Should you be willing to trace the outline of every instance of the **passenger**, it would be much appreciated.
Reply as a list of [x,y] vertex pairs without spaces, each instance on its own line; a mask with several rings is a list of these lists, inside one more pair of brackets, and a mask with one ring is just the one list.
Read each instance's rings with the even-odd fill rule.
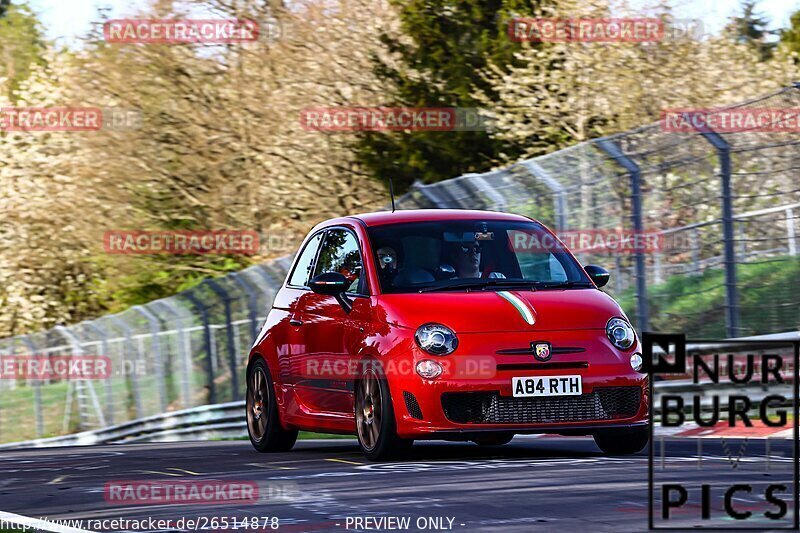
[[391,285],[396,277],[399,266],[397,253],[393,247],[385,246],[378,249],[376,253],[378,258],[379,272],[386,284]]

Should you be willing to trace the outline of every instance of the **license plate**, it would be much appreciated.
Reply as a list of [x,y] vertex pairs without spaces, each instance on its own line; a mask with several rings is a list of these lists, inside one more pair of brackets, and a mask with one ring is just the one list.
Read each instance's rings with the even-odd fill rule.
[[582,395],[582,383],[580,375],[564,375],[561,376],[519,377],[512,378],[512,388],[514,397],[536,397]]

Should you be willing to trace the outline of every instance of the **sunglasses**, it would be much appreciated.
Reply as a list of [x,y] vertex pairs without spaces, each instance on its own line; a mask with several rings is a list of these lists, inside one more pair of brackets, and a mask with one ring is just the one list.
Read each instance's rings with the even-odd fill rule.
[[461,245],[461,249],[462,253],[467,254],[472,253],[476,253],[480,254],[482,250],[482,248],[480,244],[476,244],[472,246]]

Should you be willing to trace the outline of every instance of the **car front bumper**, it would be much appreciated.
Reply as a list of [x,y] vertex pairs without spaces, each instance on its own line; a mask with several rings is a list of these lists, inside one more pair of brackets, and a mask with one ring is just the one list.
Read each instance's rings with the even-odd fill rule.
[[[407,439],[468,438],[472,434],[490,432],[588,434],[606,429],[644,426],[648,423],[649,399],[647,376],[633,370],[630,365],[630,355],[640,351],[638,344],[633,349],[621,352],[595,331],[550,333],[547,338],[557,350],[548,362],[537,361],[532,354],[497,353],[530,341],[530,334],[507,334],[499,341],[493,336],[478,334],[471,338],[467,335],[461,335],[459,350],[450,356],[436,357],[415,349],[404,357],[412,357],[414,365],[421,360],[430,359],[442,363],[445,369],[440,378],[428,380],[417,375],[387,376],[393,402],[398,435]],[[526,398],[514,398],[511,381],[515,377],[581,375],[582,395]]]

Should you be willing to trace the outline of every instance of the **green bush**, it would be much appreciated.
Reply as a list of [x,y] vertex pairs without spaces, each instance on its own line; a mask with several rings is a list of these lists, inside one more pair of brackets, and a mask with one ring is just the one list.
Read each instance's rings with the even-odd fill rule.
[[[648,300],[650,311],[649,330],[661,332],[684,332],[693,337],[723,338],[727,336],[725,315],[726,297],[724,269],[710,269],[698,275],[677,275],[669,277],[664,283],[648,287]],[[800,329],[800,299],[796,291],[800,284],[800,257],[783,256],[755,263],[737,265],[738,291],[740,314],[740,328],[738,335],[754,335],[790,331]],[[618,298],[621,306],[633,317],[636,303],[635,288],[630,288]]]

